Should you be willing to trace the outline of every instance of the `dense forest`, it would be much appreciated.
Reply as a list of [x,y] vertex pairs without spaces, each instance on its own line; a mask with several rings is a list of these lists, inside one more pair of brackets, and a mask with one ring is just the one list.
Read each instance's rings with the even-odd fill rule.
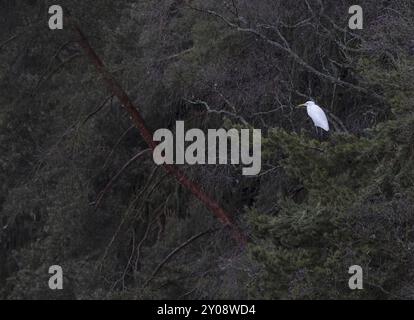
[[[180,169],[229,212],[248,242],[241,247],[230,231],[195,196],[160,166],[155,165],[144,139],[79,44],[77,34],[65,24],[63,30],[48,29],[48,8],[57,2],[46,0],[0,0],[0,299],[414,299],[414,2],[410,0],[360,0],[364,15],[363,30],[348,28],[350,0],[225,0],[221,1],[205,0],[62,0],[58,3],[71,13],[110,73],[134,101],[151,132],[163,127],[173,130],[177,120],[184,120],[187,128],[256,128],[262,130],[262,170],[258,176],[243,176],[241,165],[180,165]],[[331,130],[318,136],[305,110],[294,107],[309,100],[315,100],[327,113]],[[64,273],[64,290],[53,291],[48,288],[49,266],[60,265]],[[364,290],[349,290],[349,266],[360,265],[364,272]]]

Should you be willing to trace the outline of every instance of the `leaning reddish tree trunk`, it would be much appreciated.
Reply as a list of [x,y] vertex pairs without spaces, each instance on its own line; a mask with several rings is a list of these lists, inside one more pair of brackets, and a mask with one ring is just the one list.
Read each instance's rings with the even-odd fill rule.
[[[144,140],[153,151],[157,144],[153,139],[153,135],[147,127],[144,120],[138,110],[125,91],[120,85],[106,69],[102,61],[91,46],[78,25],[70,18],[70,24],[79,37],[78,42],[92,62],[95,66],[97,70],[102,76],[109,90],[117,97],[131,117],[134,124],[138,129],[141,135]],[[204,192],[200,186],[191,180],[180,170],[176,166],[164,164],[164,167],[167,172],[176,178],[177,181],[186,188],[204,204],[225,226],[229,226],[231,229],[234,237],[239,243],[243,245],[246,243],[246,239],[244,235],[232,221],[229,215],[214,199]]]

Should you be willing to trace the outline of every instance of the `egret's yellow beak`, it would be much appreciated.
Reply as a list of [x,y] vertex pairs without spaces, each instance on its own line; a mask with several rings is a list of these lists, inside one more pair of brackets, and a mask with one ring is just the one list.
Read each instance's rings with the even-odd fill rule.
[[296,107],[305,107],[307,105],[305,104],[301,104]]

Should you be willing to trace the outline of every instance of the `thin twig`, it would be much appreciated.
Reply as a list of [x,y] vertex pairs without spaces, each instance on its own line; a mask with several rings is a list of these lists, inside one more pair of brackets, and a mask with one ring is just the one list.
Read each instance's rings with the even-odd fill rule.
[[104,196],[111,187],[112,185],[124,171],[127,168],[136,160],[146,153],[150,151],[150,149],[149,148],[139,152],[129,160],[128,161],[117,173],[117,174],[112,177],[105,187],[100,193],[95,203],[95,208],[98,208]]
[[4,47],[3,46],[7,45],[9,43],[17,38],[20,34],[15,34],[17,35],[14,35],[2,43],[0,45],[0,49]]
[[106,159],[103,166],[102,165],[102,170],[106,168],[109,162],[112,155],[115,151],[115,150],[121,142],[130,131],[136,127],[133,125],[129,127],[129,128],[124,131],[115,144],[112,148],[111,151],[106,158]]
[[86,116],[84,120],[82,121],[81,126],[82,126],[87,122],[94,116],[98,113],[105,107],[107,102],[114,96],[111,95],[106,98],[105,99],[98,107],[98,108]]
[[159,167],[155,167],[152,172],[149,176],[147,183],[142,189],[142,190],[134,199],[129,205],[122,218],[116,230],[111,239],[106,247],[103,255],[101,259],[100,258],[100,262],[97,266],[97,268],[101,268],[108,254],[109,250],[112,246],[121,230],[129,215],[129,214],[135,206],[137,202],[142,196],[144,192],[147,188],[152,180],[153,177],[158,168]]
[[81,56],[80,54],[76,53],[60,63],[57,67],[44,77],[44,79],[41,79],[33,90],[33,94],[36,94],[39,90],[40,87],[55,74],[68,63],[77,58]]
[[149,283],[149,282],[153,280],[163,266],[175,255],[181,250],[196,240],[207,234],[215,232],[219,230],[221,228],[217,228],[213,229],[209,229],[198,234],[194,236],[187,240],[179,246],[177,247],[165,257],[163,261],[157,266],[152,274],[148,280],[144,283],[143,288],[145,288]]

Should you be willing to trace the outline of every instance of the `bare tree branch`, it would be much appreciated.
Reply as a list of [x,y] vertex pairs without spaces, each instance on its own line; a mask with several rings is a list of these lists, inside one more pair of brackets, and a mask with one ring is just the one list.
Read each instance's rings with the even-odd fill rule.
[[231,117],[237,118],[240,122],[247,126],[250,124],[241,116],[231,112],[224,110],[219,110],[211,109],[207,102],[200,100],[193,101],[191,100],[185,99],[185,101],[193,105],[203,105],[208,113],[217,114],[221,115],[222,114],[227,115]]
[[297,63],[310,72],[321,78],[325,79],[332,83],[335,83],[341,86],[346,87],[365,94],[369,94],[376,98],[380,100],[384,100],[385,98],[373,92],[368,91],[367,89],[351,83],[338,79],[331,75],[321,72],[310,65],[304,60],[295,52],[291,49],[286,40],[279,31],[279,36],[284,44],[284,45],[272,39],[271,39],[261,32],[255,29],[251,28],[244,28],[237,24],[232,22],[228,19],[222,15],[214,11],[205,9],[197,8],[192,6],[188,6],[192,9],[215,17],[219,19],[229,26],[237,31],[242,33],[246,33],[254,35],[270,45],[286,53]]

